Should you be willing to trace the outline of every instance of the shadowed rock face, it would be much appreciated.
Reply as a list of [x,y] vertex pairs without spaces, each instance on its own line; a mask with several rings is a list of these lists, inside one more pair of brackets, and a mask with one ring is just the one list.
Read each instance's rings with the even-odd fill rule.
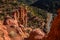
[[53,22],[52,23],[51,29],[49,35],[48,33],[48,37],[42,40],[60,40],[60,9],[57,10],[58,15],[55,17]]
[[[52,23],[51,29],[47,37],[42,38],[42,40],[60,40],[60,9],[58,10],[57,11],[58,15],[55,17],[53,22]],[[30,37],[26,40],[41,40],[39,38],[35,39],[34,37],[37,35],[38,35],[42,36],[36,32],[31,32]]]

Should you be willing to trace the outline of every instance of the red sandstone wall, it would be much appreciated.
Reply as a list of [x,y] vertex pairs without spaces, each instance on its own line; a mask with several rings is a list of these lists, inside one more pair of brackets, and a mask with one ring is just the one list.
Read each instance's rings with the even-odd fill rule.
[[42,40],[60,40],[60,9],[58,9],[57,13],[58,11],[58,15],[55,17],[53,22],[52,23],[51,29],[49,35],[48,33],[48,37]]

